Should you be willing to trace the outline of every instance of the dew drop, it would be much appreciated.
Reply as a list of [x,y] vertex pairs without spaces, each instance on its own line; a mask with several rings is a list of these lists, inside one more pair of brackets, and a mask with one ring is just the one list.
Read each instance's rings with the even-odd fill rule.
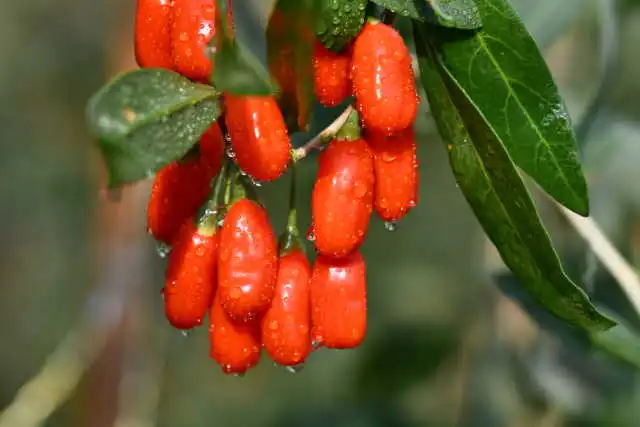
[[184,330],[180,331],[182,336],[185,338],[188,338],[190,333],[191,332],[187,330]]
[[386,230],[390,232],[394,232],[397,228],[397,223],[394,221],[386,221],[384,224]]
[[304,368],[304,364],[301,363],[297,365],[286,366],[284,367],[287,372],[291,374],[295,374],[303,370]]
[[160,258],[164,259],[168,256],[171,251],[171,246],[163,242],[157,242],[156,245],[156,252]]

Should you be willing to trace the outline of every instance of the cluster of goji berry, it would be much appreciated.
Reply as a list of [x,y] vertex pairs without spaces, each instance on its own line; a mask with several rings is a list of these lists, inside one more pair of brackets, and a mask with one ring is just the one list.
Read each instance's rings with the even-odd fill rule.
[[[210,356],[228,373],[242,374],[259,362],[262,346],[276,363],[290,367],[302,364],[313,348],[353,348],[363,341],[366,329],[366,296],[365,263],[359,249],[365,238],[373,210],[385,221],[397,221],[416,205],[418,184],[416,149],[413,127],[418,102],[408,49],[395,28],[371,19],[341,52],[330,52],[318,41],[313,56],[316,96],[323,105],[336,106],[353,94],[360,120],[349,132],[339,132],[320,155],[318,176],[312,192],[312,222],[310,233],[318,255],[312,268],[298,237],[294,200],[291,205],[288,225],[279,244],[264,208],[255,198],[251,181],[274,181],[292,164],[292,150],[287,128],[275,97],[224,95],[224,115],[205,132],[196,148],[182,159],[165,167],[156,176],[148,206],[148,229],[155,239],[170,247],[164,292],[166,317],[173,326],[184,331],[200,325],[209,313]],[[135,33],[136,56],[140,66],[169,68],[195,81],[206,82],[212,69],[212,59],[206,53],[207,42],[215,33],[215,0],[138,0]]]

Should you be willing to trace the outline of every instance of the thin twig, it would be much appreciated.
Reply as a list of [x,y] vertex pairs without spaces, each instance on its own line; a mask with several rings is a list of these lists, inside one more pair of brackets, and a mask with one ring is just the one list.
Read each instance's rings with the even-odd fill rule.
[[295,161],[301,160],[307,156],[313,151],[321,148],[324,143],[335,135],[345,123],[353,110],[353,106],[348,106],[333,122],[317,135],[302,146],[294,150],[293,151],[293,157]]
[[20,389],[12,401],[0,414],[0,427],[41,427],[53,412],[68,400],[86,371],[97,358],[106,345],[110,331],[121,321],[129,296],[136,289],[138,283],[144,283],[136,272],[147,256],[147,248],[135,246],[112,254],[105,275],[85,304],[84,309],[77,322],[46,360],[39,372],[26,382]]
[[590,248],[608,271],[616,280],[632,304],[636,312],[640,314],[640,278],[635,270],[610,241],[594,220],[589,217],[586,218],[578,215],[562,206],[558,202],[553,202],[558,209],[588,244]]

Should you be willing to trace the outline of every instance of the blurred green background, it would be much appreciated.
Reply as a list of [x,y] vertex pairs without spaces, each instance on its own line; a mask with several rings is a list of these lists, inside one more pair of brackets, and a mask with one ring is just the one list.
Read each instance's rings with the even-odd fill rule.
[[[185,336],[171,329],[163,318],[161,295],[163,265],[144,229],[144,212],[149,182],[127,188],[119,195],[101,192],[103,176],[99,155],[84,125],[84,103],[113,74],[134,66],[131,48],[134,0],[31,0],[5,3],[0,14],[0,136],[0,273],[0,337],[0,409],[0,427],[145,427],[264,426],[268,427],[451,426],[505,427],[598,426],[640,426],[640,377],[635,369],[542,329],[515,302],[500,293],[494,282],[497,274],[508,287],[510,280],[455,186],[443,149],[423,102],[419,130],[422,182],[419,206],[391,233],[376,219],[363,250],[368,263],[370,329],[365,343],[355,351],[316,351],[301,372],[291,374],[267,361],[243,378],[225,377],[208,357],[207,334],[203,328]],[[580,122],[602,82],[602,58],[614,65],[594,114],[588,113],[589,134],[580,141],[590,182],[593,215],[629,260],[640,260],[640,88],[640,2],[601,0],[512,0],[543,49],[576,123]],[[636,322],[619,289],[560,216],[540,198],[540,209],[568,268],[602,304]],[[238,0],[235,5],[239,36],[264,56],[263,28],[272,1]],[[276,226],[282,229],[287,197],[287,179],[263,189]],[[312,160],[303,167],[300,199],[307,206],[316,166]],[[308,225],[308,210],[301,219]]]

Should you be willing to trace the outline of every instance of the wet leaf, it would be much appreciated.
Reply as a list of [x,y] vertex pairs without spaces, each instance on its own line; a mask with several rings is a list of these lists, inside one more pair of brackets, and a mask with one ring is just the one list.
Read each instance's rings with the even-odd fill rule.
[[169,163],[182,157],[190,150],[204,132],[219,115],[218,94],[212,87],[194,83],[174,72],[163,69],[141,69],[121,74],[95,94],[88,103],[87,112],[88,127],[97,139],[108,169],[108,186],[112,188],[150,177],[157,171]]
[[455,79],[443,66],[429,41],[424,25],[417,24],[415,34],[422,80],[438,128],[446,144],[450,162],[459,186],[487,235],[496,247],[505,263],[519,280],[524,288],[534,299],[557,317],[572,325],[581,327],[588,331],[602,331],[616,324],[598,312],[590,302],[588,296],[567,276],[553,247],[550,239],[539,218],[536,208],[516,168],[500,141]]
[[482,29],[473,33],[435,27],[429,36],[435,45],[443,65],[456,81],[460,88],[477,107],[489,126],[503,143],[514,162],[532,178],[550,195],[566,207],[581,215],[588,215],[589,209],[587,187],[578,156],[576,143],[571,121],[563,101],[536,44],[514,11],[506,0],[476,0],[483,22]]

